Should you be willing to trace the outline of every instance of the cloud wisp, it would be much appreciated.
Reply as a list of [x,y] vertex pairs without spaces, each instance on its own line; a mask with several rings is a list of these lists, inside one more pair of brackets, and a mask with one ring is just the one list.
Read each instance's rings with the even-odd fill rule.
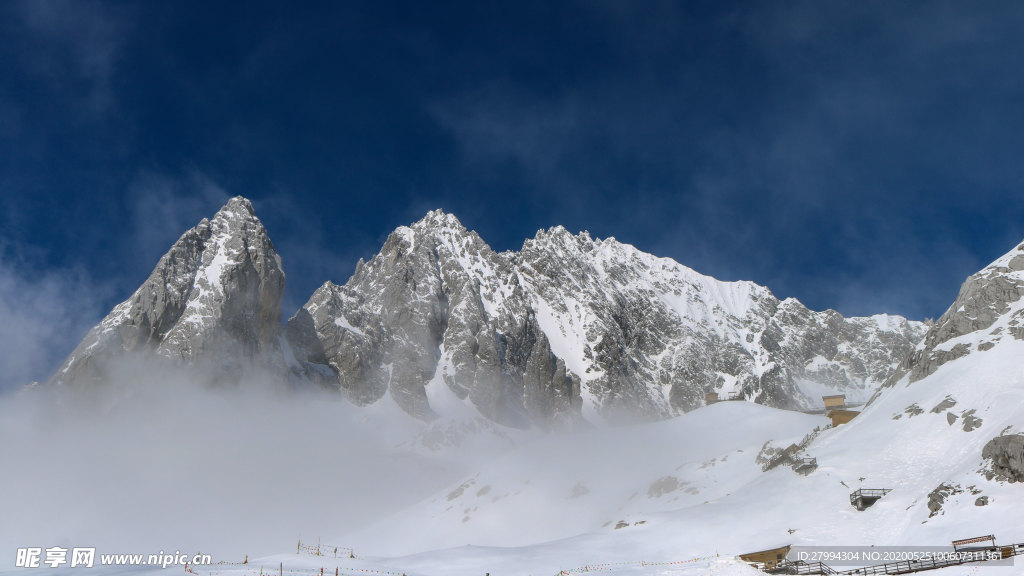
[[18,258],[13,250],[0,246],[0,342],[5,343],[0,349],[0,393],[49,378],[50,373],[76,345],[102,314],[102,300],[110,288],[94,282],[84,271],[73,269],[44,269],[24,258]]
[[155,553],[160,550],[201,551],[229,561],[293,548],[296,538],[332,537],[406,506],[452,482],[467,469],[457,460],[434,459],[395,446],[415,433],[421,426],[403,414],[355,407],[335,395],[285,393],[272,375],[252,371],[237,386],[203,387],[203,374],[131,358],[117,365],[101,385],[74,389],[33,388],[0,400],[0,458],[8,462],[0,502],[9,521],[0,528],[1,558],[20,546],[95,546],[104,553]]

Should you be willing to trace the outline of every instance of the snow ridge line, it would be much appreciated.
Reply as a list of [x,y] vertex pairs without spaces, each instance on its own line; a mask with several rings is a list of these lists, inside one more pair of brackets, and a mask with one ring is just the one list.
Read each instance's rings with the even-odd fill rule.
[[[346,568],[344,572],[337,568],[333,573],[322,568],[289,568],[285,567],[279,570],[272,567],[267,568],[261,567],[252,569],[251,565],[242,572],[233,571],[229,572],[207,571],[208,576],[279,576],[291,576],[295,575],[302,576],[310,575],[321,576],[361,576],[355,572],[364,573],[404,576],[404,573],[388,571],[378,571],[362,569]],[[188,573],[199,576],[197,572],[187,569]],[[238,563],[228,563],[233,566]]]
[[590,564],[567,570],[561,570],[555,576],[569,576],[574,574],[605,571],[625,567],[669,566],[693,563],[705,561],[719,557],[717,553],[716,554],[702,557],[697,557],[686,560],[657,562],[647,561],[631,561],[595,564]]
[[[272,576],[307,575],[330,576],[332,573],[324,568],[290,568],[281,566],[277,569],[272,567],[264,568],[264,566],[255,567],[253,562],[247,564],[234,562],[218,562],[210,566],[236,567],[234,566],[244,567],[242,573],[234,570],[229,572],[211,571],[207,570],[207,574],[211,576],[223,575],[228,576]],[[333,576],[360,576],[364,574],[375,574],[389,576],[405,576],[405,573],[385,570],[376,570],[356,568],[345,568],[343,572],[340,567],[336,567]],[[197,576],[201,576],[190,567],[186,565],[185,572]]]

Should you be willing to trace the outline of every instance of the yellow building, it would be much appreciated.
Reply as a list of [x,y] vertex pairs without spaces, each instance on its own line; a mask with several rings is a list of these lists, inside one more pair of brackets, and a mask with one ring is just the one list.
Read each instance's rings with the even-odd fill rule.
[[707,392],[705,398],[706,404],[709,405],[719,402],[719,397],[718,393],[714,392]]
[[753,564],[762,569],[771,569],[784,560],[790,551],[791,545],[787,545],[783,547],[745,554],[740,555],[741,560]]
[[831,419],[832,425],[833,428],[849,422],[856,417],[860,413],[856,411],[842,409],[828,411],[826,416]]
[[822,396],[824,404],[825,411],[840,409],[845,409],[845,395],[843,394],[838,395]]

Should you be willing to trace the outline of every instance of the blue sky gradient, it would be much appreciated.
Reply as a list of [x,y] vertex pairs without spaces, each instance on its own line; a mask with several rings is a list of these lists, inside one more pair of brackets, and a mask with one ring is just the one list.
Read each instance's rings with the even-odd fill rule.
[[1024,34],[1024,4],[1013,2],[615,2],[611,1],[393,2],[130,2],[27,0],[0,3],[0,325],[0,338],[24,341],[17,378],[41,378],[111,306],[132,293],[179,234],[238,193],[253,200],[284,260],[288,283],[286,318],[324,281],[345,282],[359,257],[371,257],[391,230],[439,207],[455,214],[498,250],[516,249],[538,229],[556,225],[615,238],[725,280],[749,279],[816,309],[834,308],[849,316],[888,312],[920,319],[939,316],[952,301],[963,279],[1024,239]]

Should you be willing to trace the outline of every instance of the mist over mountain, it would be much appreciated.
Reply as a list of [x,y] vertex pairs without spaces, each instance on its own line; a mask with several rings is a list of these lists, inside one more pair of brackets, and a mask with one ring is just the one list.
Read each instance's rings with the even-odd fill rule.
[[[455,566],[454,574],[469,575],[506,562],[521,574],[538,573],[564,558],[594,559],[581,573],[703,575],[725,573],[717,559],[779,546],[810,546],[817,550],[841,550],[843,546],[937,547],[976,534],[992,534],[1001,546],[1024,547],[1020,519],[1024,503],[1024,333],[1017,329],[1024,314],[1024,243],[967,279],[957,299],[858,416],[834,428],[821,416],[737,402],[723,402],[645,426],[605,429],[572,441],[550,441],[510,451],[414,506],[346,536],[346,540],[388,557],[402,559],[402,567],[427,573],[436,566]],[[928,571],[937,575],[973,573],[1021,574],[1020,565],[987,563]],[[852,506],[852,496],[861,489],[887,492],[866,510]],[[823,560],[833,571],[883,563],[864,559],[846,564]],[[807,564],[777,573],[832,573]],[[466,543],[495,547],[469,552],[459,546]]]
[[[10,0],[0,3],[0,501],[0,576],[713,576],[922,574],[916,576],[1024,576],[1024,163],[1024,74],[1024,3],[908,2],[343,2],[275,3]],[[964,545],[988,558],[962,563]],[[91,550],[95,566],[75,566]]]
[[[325,283],[287,322],[281,323],[282,263],[248,201],[235,197],[212,218],[185,233],[136,292],[93,329],[47,385],[32,386],[0,406],[0,457],[19,462],[0,501],[20,521],[2,536],[68,542],[87,534],[105,548],[202,547],[228,559],[283,550],[282,542],[313,533],[360,551],[356,558],[280,554],[259,560],[298,571],[343,569],[439,576],[554,573],[568,565],[601,566],[607,574],[663,574],[655,566],[686,564],[671,574],[757,574],[732,556],[777,545],[940,545],[968,534],[994,533],[1003,541],[1024,541],[1018,525],[1023,484],[1024,358],[1024,243],[967,279],[953,305],[937,321],[925,324],[891,316],[844,318],[833,311],[815,312],[750,282],[722,282],[615,241],[553,227],[525,241],[521,251],[496,253],[452,215],[436,211],[390,235],[378,255],[360,264],[346,284]],[[814,410],[814,394],[844,392],[851,401],[871,399],[853,421],[834,428]],[[862,488],[890,490],[867,511],[850,506],[851,492]],[[40,517],[71,506],[76,514],[58,527]],[[706,392],[746,399],[706,406]],[[65,465],[76,469],[76,483],[56,481]],[[657,420],[636,426],[587,426],[639,420]],[[242,574],[248,565],[226,565],[223,573]],[[40,503],[17,495],[46,494]],[[134,516],[148,508],[154,519]]]
[[392,401],[408,414],[425,421],[469,410],[491,421],[511,427],[575,426],[583,421],[624,421],[667,418],[704,405],[709,392],[780,408],[805,409],[818,405],[821,393],[844,393],[853,400],[866,399],[892,375],[925,334],[925,324],[890,315],[846,318],[832,310],[813,312],[794,299],[779,300],[766,288],[749,281],[721,282],[666,258],[658,258],[610,238],[598,239],[558,227],[540,231],[517,251],[496,252],[452,215],[434,210],[412,225],[394,230],[376,256],[360,264],[345,285],[325,282],[283,326],[280,321],[285,276],[281,260],[249,201],[236,196],[210,219],[185,232],[161,259],[143,286],[92,329],[52,378],[58,386],[99,381],[117,358],[141,354],[182,366],[209,365],[220,380],[234,380],[249,365],[268,370],[293,386],[334,389],[359,406]]

